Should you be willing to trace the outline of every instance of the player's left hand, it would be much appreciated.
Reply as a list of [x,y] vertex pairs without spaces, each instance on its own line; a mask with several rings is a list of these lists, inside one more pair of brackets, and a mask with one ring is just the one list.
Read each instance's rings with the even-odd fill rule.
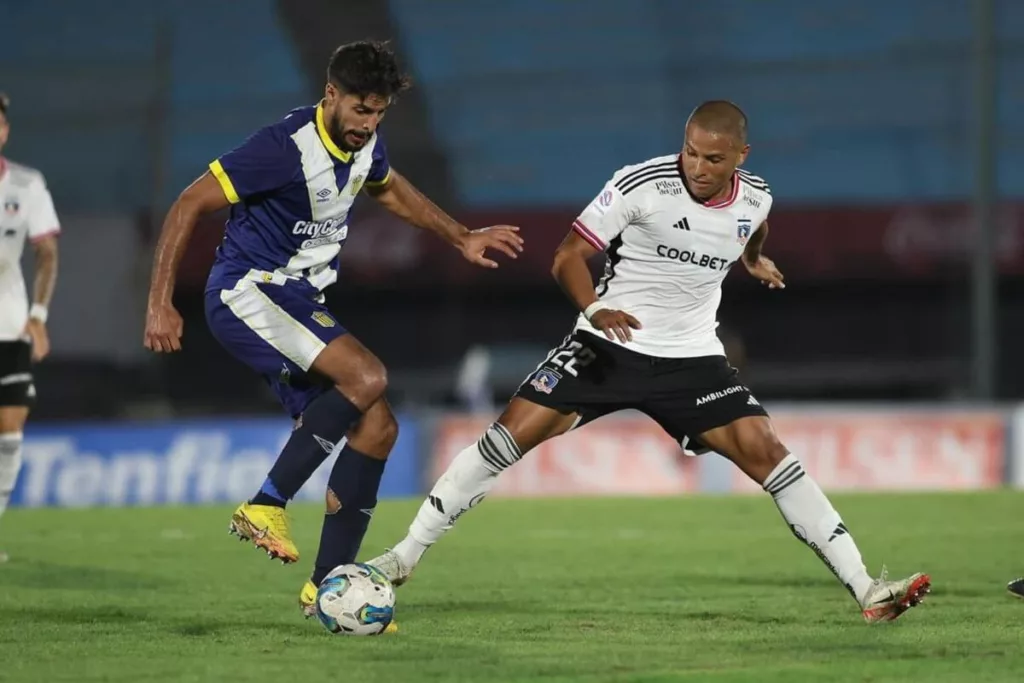
[[458,245],[458,249],[467,260],[479,266],[490,268],[498,268],[498,263],[486,257],[486,249],[495,249],[514,259],[518,257],[518,253],[523,251],[523,238],[518,234],[519,228],[515,226],[499,225],[471,231],[464,236]]
[[29,319],[25,326],[24,333],[31,339],[31,357],[33,362],[38,362],[44,359],[50,353],[50,343],[45,323],[35,319]]
[[784,289],[785,287],[783,275],[778,269],[772,260],[762,255],[755,262],[748,262],[744,257],[743,261],[749,273],[772,289]]

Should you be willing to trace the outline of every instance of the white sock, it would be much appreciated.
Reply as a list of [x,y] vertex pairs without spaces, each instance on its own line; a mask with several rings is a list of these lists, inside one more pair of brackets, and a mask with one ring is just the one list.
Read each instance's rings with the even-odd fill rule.
[[0,516],[5,511],[18,476],[22,460],[22,432],[0,433]]
[[791,454],[784,458],[765,480],[763,488],[772,495],[782,515],[795,535],[812,549],[860,603],[872,583],[853,538],[830,502],[813,479],[806,473],[798,459]]
[[409,529],[408,534],[394,549],[408,568],[414,568],[428,548],[440,539],[464,513],[482,501],[494,486],[500,473],[522,458],[522,454],[508,430],[499,423],[493,423],[479,440],[459,453],[436,483],[419,510]]

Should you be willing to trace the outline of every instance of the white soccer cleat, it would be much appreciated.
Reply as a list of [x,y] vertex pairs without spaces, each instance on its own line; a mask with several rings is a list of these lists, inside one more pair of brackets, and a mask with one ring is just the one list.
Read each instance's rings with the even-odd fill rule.
[[406,582],[409,578],[413,570],[405,565],[401,558],[395,551],[388,549],[385,553],[375,558],[366,561],[365,563],[378,569],[390,580],[393,585],[398,586]]
[[911,608],[920,604],[930,591],[931,585],[930,577],[926,574],[916,573],[905,579],[894,581],[888,580],[886,571],[883,567],[880,577],[874,581],[861,603],[863,618],[870,623],[894,620]]

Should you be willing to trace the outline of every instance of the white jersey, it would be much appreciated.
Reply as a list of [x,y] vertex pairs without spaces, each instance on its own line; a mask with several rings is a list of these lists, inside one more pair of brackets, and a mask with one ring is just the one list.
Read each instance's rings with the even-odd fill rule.
[[[640,321],[642,329],[633,331],[633,340],[620,346],[654,357],[677,358],[724,355],[724,348],[716,333],[722,282],[748,242],[768,216],[773,198],[765,181],[740,169],[733,178],[731,196],[715,204],[704,204],[692,197],[684,184],[676,154],[621,168],[573,224],[574,230],[596,248],[607,252],[607,264],[597,289],[600,300],[612,308],[630,313]],[[603,336],[581,313],[575,328]]]
[[0,156],[0,341],[21,340],[28,317],[29,306],[26,287],[21,267],[21,259],[26,238],[34,241],[59,232],[60,228],[51,197],[41,173],[33,169],[7,161]]

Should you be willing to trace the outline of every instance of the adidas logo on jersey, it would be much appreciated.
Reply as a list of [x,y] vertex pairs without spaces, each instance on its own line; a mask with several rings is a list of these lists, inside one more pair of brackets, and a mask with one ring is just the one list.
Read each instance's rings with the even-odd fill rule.
[[689,231],[691,229],[688,222],[688,219],[685,217],[673,224],[673,228]]

